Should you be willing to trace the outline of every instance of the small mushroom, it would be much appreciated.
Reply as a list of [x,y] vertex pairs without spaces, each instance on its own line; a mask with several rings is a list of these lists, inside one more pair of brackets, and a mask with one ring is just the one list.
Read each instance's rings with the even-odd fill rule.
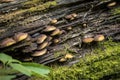
[[29,36],[27,35],[29,34],[20,32],[16,34],[15,34],[14,38],[16,42],[17,41],[18,42],[23,40],[27,38]]
[[38,48],[38,50],[44,49],[44,48],[48,46],[49,43],[47,42],[45,42],[41,44]]
[[47,51],[47,49],[44,49],[40,51],[34,51],[36,52],[31,55],[34,57],[41,56],[45,54]]
[[87,23],[83,23],[82,25],[83,27],[87,27]]
[[112,7],[116,5],[118,3],[114,2],[112,2],[108,4],[107,7]]
[[54,39],[53,42],[56,43],[54,44],[59,43],[59,39]]
[[73,55],[71,54],[66,54],[65,57],[65,59],[72,59],[73,57]]
[[57,28],[54,26],[48,26],[42,31],[47,32],[53,31]]
[[7,47],[12,45],[16,43],[16,41],[11,38],[6,38],[8,39],[3,40],[0,45],[2,47]]
[[67,28],[68,31],[72,30],[72,28],[73,27],[69,26]]
[[76,18],[77,16],[77,14],[75,13],[71,13],[73,14],[70,14],[64,17],[67,19],[72,20]]
[[88,37],[89,38],[85,38],[81,41],[83,41],[83,43],[89,43],[93,42],[94,38]]
[[51,22],[53,24],[57,23],[57,19],[52,19]]
[[34,59],[30,57],[28,58],[23,59],[23,61],[32,61]]
[[68,59],[62,58],[58,61],[60,62],[64,62]]
[[85,34],[83,38],[90,38],[94,37],[94,34],[88,33],[90,34]]
[[56,29],[56,30],[52,32],[51,36],[55,36],[61,34],[61,33],[60,29]]
[[37,43],[40,44],[45,41],[45,39],[48,37],[44,34],[43,34],[39,36],[37,40]]
[[75,13],[70,14],[75,18],[76,16],[77,18],[77,14]]
[[30,37],[29,35],[26,39],[26,41],[31,41],[32,39],[31,35]]
[[64,17],[67,19],[72,20],[75,18],[71,15],[71,14]]
[[94,41],[103,41],[105,39],[104,35],[97,35],[94,37]]

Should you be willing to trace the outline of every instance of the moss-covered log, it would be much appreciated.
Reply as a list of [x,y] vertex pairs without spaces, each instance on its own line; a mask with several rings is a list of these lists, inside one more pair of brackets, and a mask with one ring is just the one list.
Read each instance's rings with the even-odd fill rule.
[[[102,46],[101,43],[100,43],[98,48],[95,48],[95,50],[92,50],[94,51],[88,54],[86,54],[86,56],[80,59],[78,63],[71,66],[58,66],[56,65],[52,67],[53,69],[51,73],[49,75],[50,79],[42,79],[45,80],[104,80],[109,79],[116,80],[117,78],[119,79],[120,70],[119,65],[120,67],[120,58],[119,60],[120,54],[120,45],[119,45],[120,43],[116,43],[111,41],[109,41],[102,43]],[[40,79],[42,78],[34,78],[32,79],[29,80],[35,80]],[[100,47],[104,47],[104,49],[102,48]]]
[[[22,61],[32,61],[44,64],[48,64],[55,61],[64,61],[68,60],[69,61],[64,64],[70,65],[75,63],[79,61],[79,58],[85,54],[89,52],[95,51],[99,53],[99,52],[93,49],[98,46],[99,42],[96,42],[100,39],[97,39],[95,37],[99,38],[102,34],[102,39],[108,40],[110,37],[114,41],[120,41],[120,7],[119,3],[120,4],[119,0],[21,0],[13,0],[15,1],[7,2],[3,2],[5,1],[0,2],[0,52],[3,52],[8,54]],[[53,71],[52,79],[55,80],[59,78],[65,80],[71,78],[75,80],[83,78],[92,79],[98,79],[104,77],[103,75],[107,76],[109,69],[106,73],[101,71],[103,71],[104,70],[98,71],[101,73],[92,74],[94,71],[90,69],[96,68],[97,70],[99,65],[102,65],[103,60],[107,65],[108,65],[112,63],[112,62],[108,63],[107,60],[110,60],[114,58],[114,61],[112,61],[117,65],[119,65],[117,57],[119,56],[119,52],[112,54],[111,50],[110,51],[106,51],[107,53],[105,55],[100,52],[101,54],[102,55],[98,56],[100,54],[93,54],[92,57],[87,57],[85,62],[81,59],[79,64],[78,62],[77,68],[72,67],[73,71],[70,67],[70,73],[75,70],[79,73],[76,73],[72,76],[67,77],[67,72],[65,75],[66,77],[61,76],[57,78],[58,74],[56,69],[55,75]],[[106,70],[115,66],[111,65],[109,65],[111,66],[104,67]],[[115,51],[120,50],[115,45]],[[110,71],[110,75],[112,75],[114,70]],[[83,72],[81,71],[85,69],[89,71]],[[76,75],[80,75],[78,79],[78,77],[73,77]],[[67,69],[69,68],[63,68],[63,71]],[[119,72],[119,68],[116,68],[116,72],[118,70]],[[98,63],[97,68],[94,66]],[[111,48],[109,45],[109,49],[111,49]],[[69,60],[68,58],[73,58]],[[90,62],[94,62],[93,64]],[[88,40],[85,39],[88,38]],[[89,75],[87,74],[90,73]],[[97,75],[100,74],[99,76]],[[101,41],[101,37],[100,40]]]

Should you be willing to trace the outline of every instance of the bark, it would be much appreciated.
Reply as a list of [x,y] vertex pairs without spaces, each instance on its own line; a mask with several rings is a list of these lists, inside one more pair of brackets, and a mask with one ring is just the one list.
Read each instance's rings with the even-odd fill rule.
[[[33,58],[33,61],[44,64],[47,64],[58,60],[65,55],[65,50],[74,52],[75,54],[80,56],[84,54],[86,49],[85,49],[83,45],[82,38],[87,35],[89,36],[89,35],[94,37],[96,35],[101,34],[105,36],[106,40],[111,37],[112,37],[114,41],[120,41],[120,23],[119,25],[120,20],[120,16],[119,14],[115,15],[110,11],[114,10],[117,6],[118,8],[120,2],[117,0],[107,0],[103,1],[99,0],[57,0],[57,5],[54,5],[55,2],[51,0],[42,1],[38,3],[33,4],[29,3],[25,4],[24,3],[30,1],[28,0],[17,0],[14,2],[6,3],[2,3],[0,6],[0,41],[2,41],[7,38],[9,37],[13,37],[16,33],[21,32],[28,33],[30,37],[31,37],[29,41],[25,40],[5,48],[0,48],[0,52],[4,52],[9,54],[18,59],[23,60],[23,58],[25,58],[29,57]],[[38,35],[45,34],[48,36],[51,36],[51,32],[47,33],[43,31],[46,26],[50,25],[54,26],[62,31],[63,31],[63,33],[59,35],[53,37],[53,39],[49,41],[50,45],[46,47],[48,52],[44,55],[37,57],[32,57],[31,54],[33,54],[33,53],[38,50],[31,50],[32,43],[33,44],[39,45],[34,41],[36,41],[35,39]],[[65,16],[66,16],[71,14],[76,12],[77,16],[75,19],[71,20],[66,19]],[[108,7],[107,5],[112,2],[116,2],[117,4],[116,5],[112,7]],[[51,24],[51,19],[56,19],[59,21],[55,24]],[[55,39],[59,39],[60,42],[56,44],[52,41]],[[71,26],[73,30],[67,30],[69,26]],[[27,47],[28,52],[25,52],[25,51]],[[46,7],[44,6],[49,5]]]

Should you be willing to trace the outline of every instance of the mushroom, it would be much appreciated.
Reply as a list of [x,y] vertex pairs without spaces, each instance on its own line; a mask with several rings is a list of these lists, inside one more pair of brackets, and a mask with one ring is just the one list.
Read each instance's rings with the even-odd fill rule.
[[34,59],[30,57],[27,58],[23,59],[23,61],[32,61]]
[[68,25],[67,30],[71,31],[69,30],[72,30],[72,28],[73,27],[69,26]]
[[76,16],[77,18],[77,14],[75,13],[70,14],[75,18]]
[[54,36],[58,35],[62,33],[60,30],[61,29],[56,29],[56,30],[52,32],[51,36]]
[[107,7],[112,7],[116,5],[118,3],[114,2],[112,2],[108,4]]
[[67,19],[71,19],[70,20],[74,17],[72,15],[68,15],[64,17]]
[[68,59],[62,58],[58,61],[60,62],[64,62]]
[[85,38],[81,41],[83,41],[83,43],[89,43],[93,42],[94,38],[88,37],[89,38]]
[[11,38],[6,38],[8,39],[3,40],[0,45],[2,47],[7,47],[12,45],[16,43],[16,41]]
[[59,39],[54,39],[53,42],[55,43],[59,43]]
[[87,27],[87,23],[83,23],[82,25],[83,27]]
[[57,19],[52,19],[51,22],[53,24],[57,23]]
[[41,44],[38,48],[38,50],[44,49],[44,48],[48,46],[48,42],[45,42]]
[[57,28],[54,26],[48,26],[42,31],[47,32],[53,31]]
[[94,41],[103,41],[105,39],[104,35],[97,35],[94,37]]
[[23,40],[27,38],[28,37],[28,33],[24,33],[20,32],[16,34],[15,33],[14,40],[18,42]]
[[31,56],[35,57],[44,55],[47,51],[47,49],[44,49],[39,51],[34,51],[36,52],[31,55]]
[[45,34],[43,34],[39,36],[37,40],[37,43],[40,44],[44,42],[47,37]]
[[71,13],[73,14],[70,14],[64,17],[67,19],[72,20],[77,17],[77,14],[75,13]]
[[72,59],[73,57],[73,55],[71,54],[66,54],[65,57],[65,59]]

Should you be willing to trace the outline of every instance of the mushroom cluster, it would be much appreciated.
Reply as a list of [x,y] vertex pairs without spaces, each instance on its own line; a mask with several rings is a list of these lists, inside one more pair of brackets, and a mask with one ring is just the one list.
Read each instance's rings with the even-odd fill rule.
[[[56,36],[60,36],[58,35],[62,34],[62,30],[59,30],[61,29],[54,27],[56,26],[48,26],[50,25],[46,26],[43,30],[43,32],[37,33],[30,35],[27,33],[20,32],[16,33],[15,32],[15,36],[14,34],[13,37],[8,38],[4,39],[1,43],[0,41],[0,48],[4,48],[13,46],[13,45],[24,41],[25,42],[30,42],[29,45],[28,45],[21,49],[23,50],[20,50],[24,53],[28,53],[32,54],[29,56],[34,57],[36,57],[41,56],[47,53],[48,49],[46,48],[51,45],[51,43],[57,44],[58,42],[59,44],[59,38],[58,40]],[[31,58],[29,59],[25,59],[25,61],[29,60],[33,60]]]
[[84,42],[82,43],[90,43],[94,41],[96,42],[100,42],[104,40],[105,39],[104,35],[100,34],[99,35],[93,36],[84,37],[82,41]]
[[64,17],[68,20],[74,20],[77,16],[77,14],[76,13],[72,13],[72,14],[67,15]]
[[2,41],[0,45],[1,48],[8,47],[14,44],[16,44],[16,43],[26,39],[28,36],[28,34],[26,33],[18,32],[20,33],[16,33],[13,37],[7,38]]

